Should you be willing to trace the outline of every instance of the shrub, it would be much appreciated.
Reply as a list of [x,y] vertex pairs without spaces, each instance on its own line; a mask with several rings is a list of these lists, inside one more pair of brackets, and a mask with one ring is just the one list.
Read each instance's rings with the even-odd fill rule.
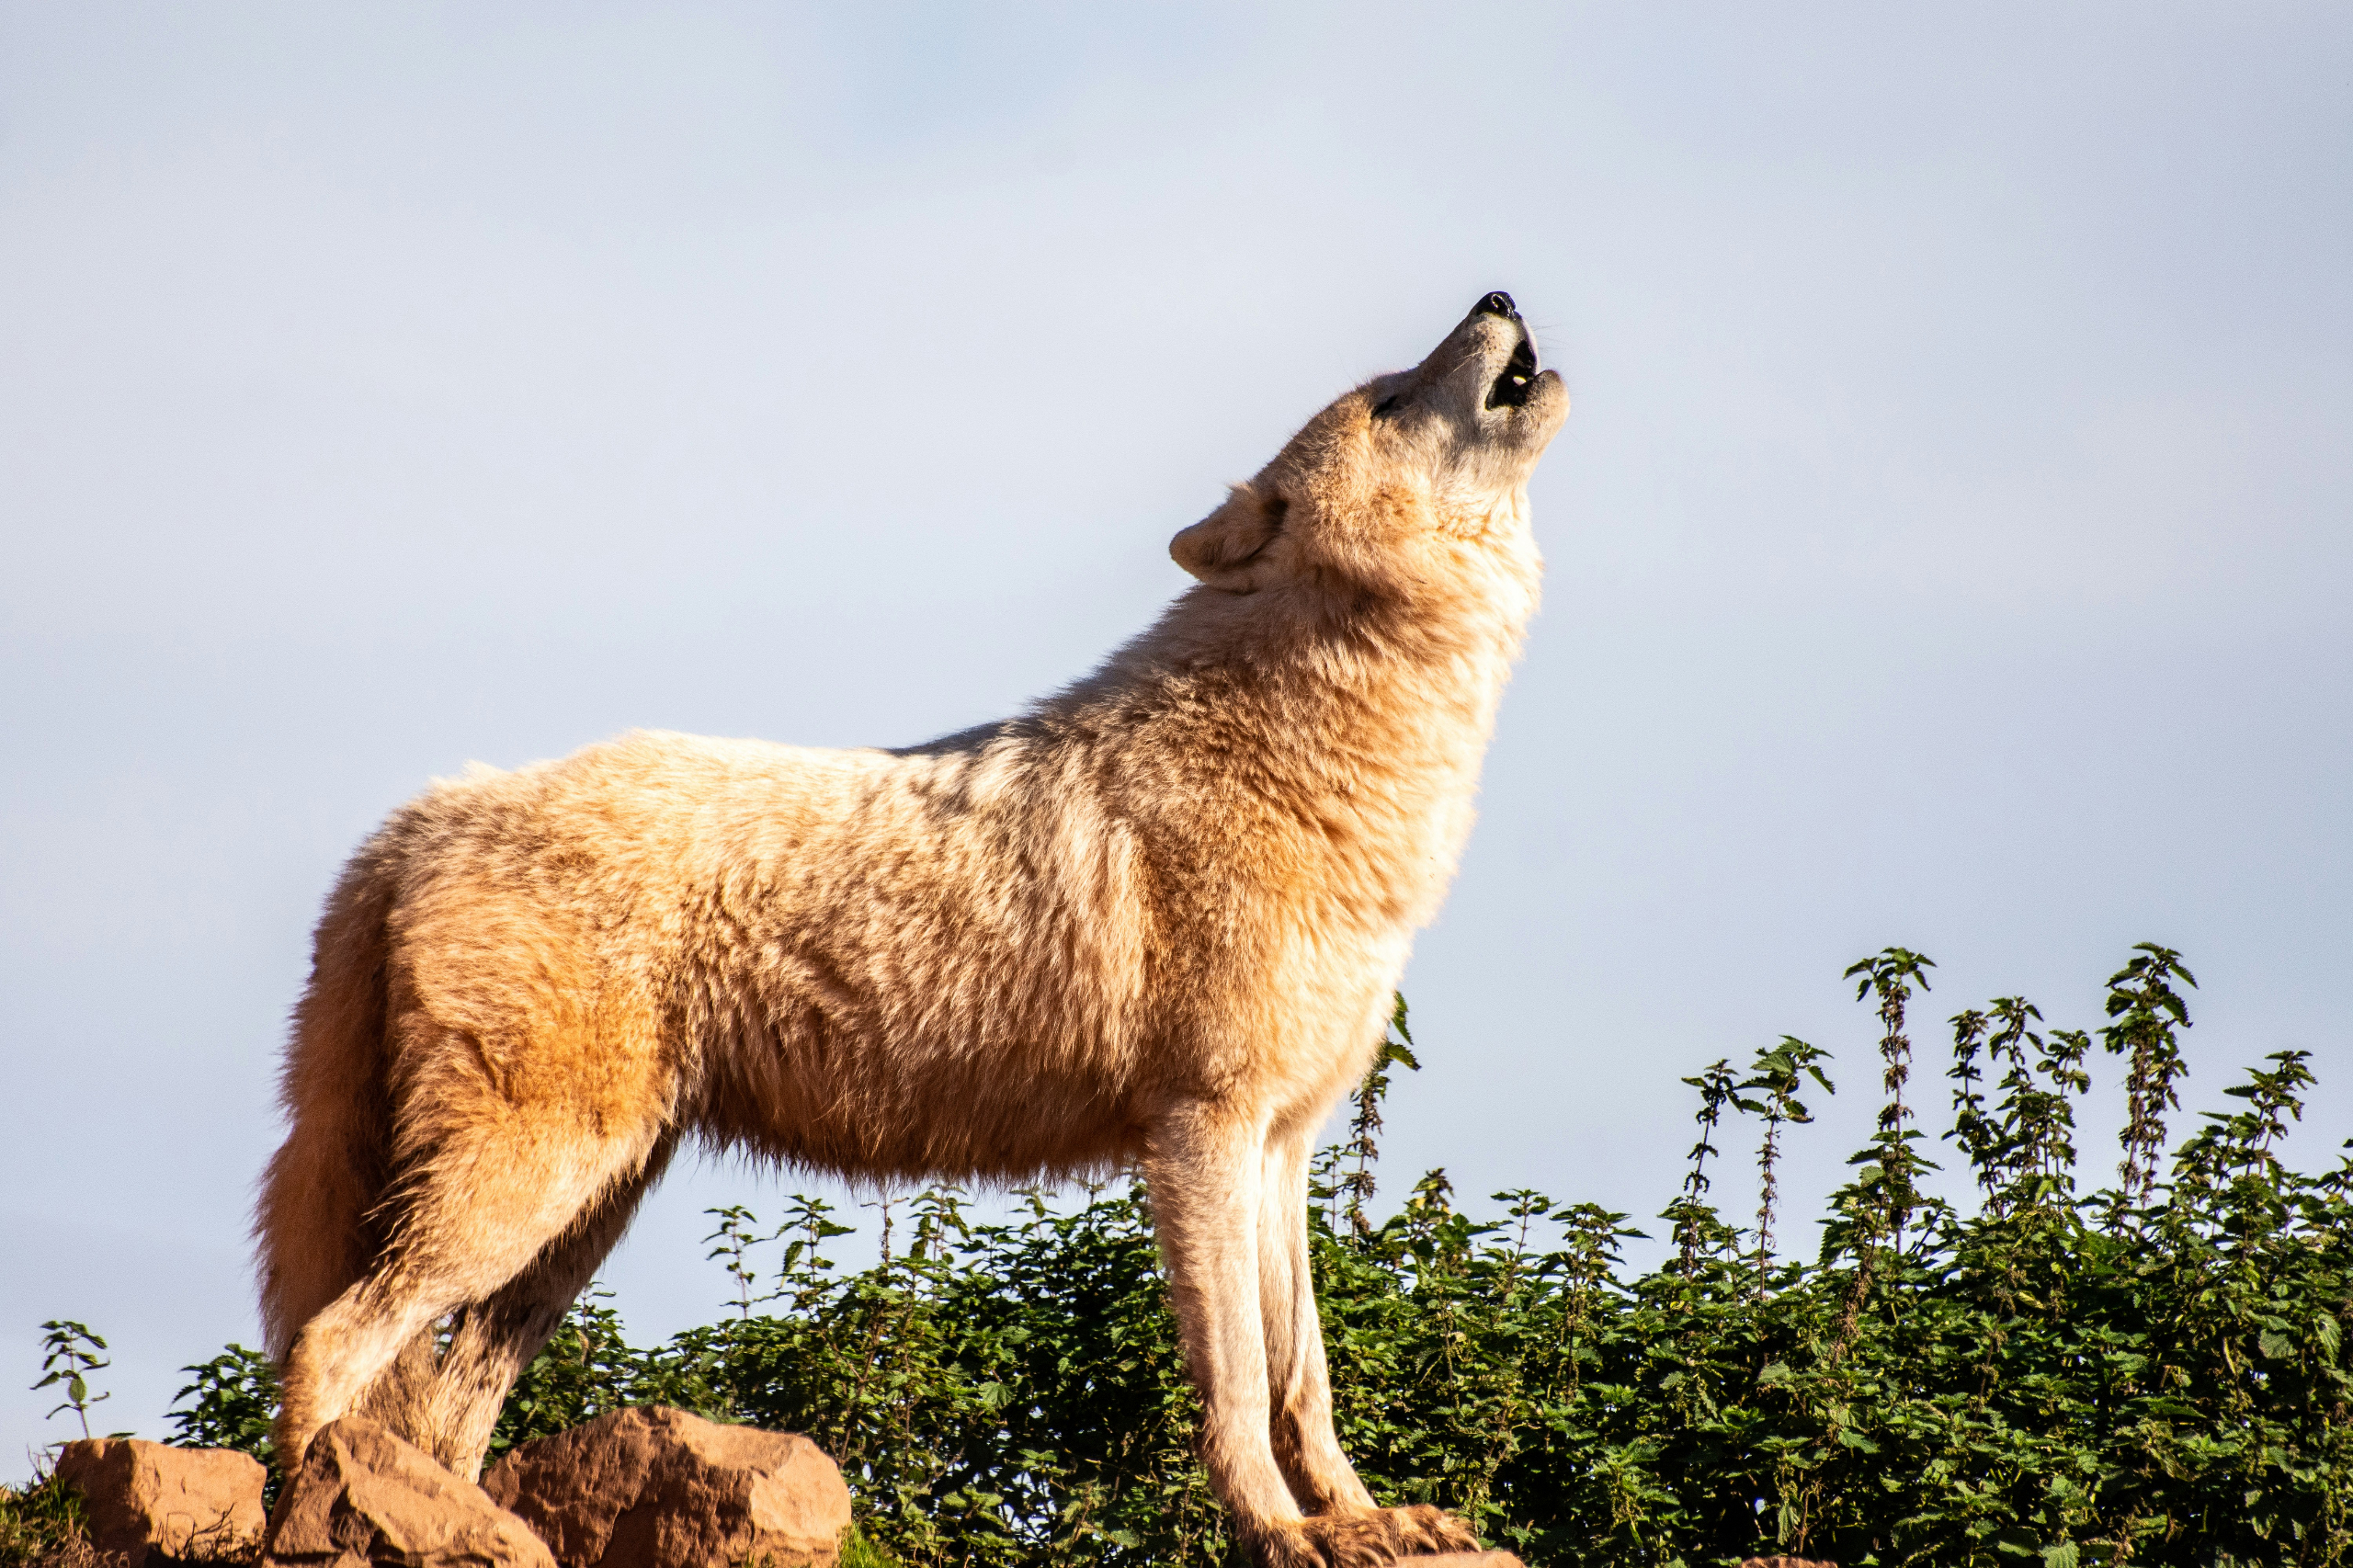
[[[2353,1164],[2316,1176],[2288,1169],[2274,1150],[2313,1079],[2304,1052],[2273,1054],[2166,1160],[2165,1112],[2177,1108],[2189,975],[2176,953],[2145,944],[2109,983],[2108,1023],[2096,1033],[2049,1028],[2024,998],[2002,998],[1951,1018],[1951,1142],[1980,1194],[1970,1214],[1923,1191],[1927,1142],[1911,1102],[1911,1012],[1933,965],[1893,948],[1849,971],[1878,1018],[1884,1110],[1830,1208],[1815,1258],[1775,1253],[1776,1165],[1790,1130],[1812,1119],[1801,1094],[1831,1091],[1822,1050],[1786,1037],[1739,1071],[1721,1061],[1689,1080],[1701,1099],[1689,1176],[1666,1210],[1668,1261],[1633,1275],[1619,1255],[1628,1216],[1516,1190],[1487,1221],[1461,1212],[1442,1171],[1425,1176],[1393,1217],[1370,1219],[1381,1101],[1393,1066],[1415,1066],[1404,1017],[1358,1096],[1350,1140],[1320,1160],[1311,1233],[1343,1441],[1378,1497],[1445,1504],[1531,1561],[1699,1564],[1783,1551],[1854,1564],[2342,1564],[2353,1556],[2353,1431],[2341,1335],[2353,1303]],[[863,1557],[917,1562],[1213,1563],[1228,1555],[1223,1522],[1192,1455],[1198,1416],[1158,1278],[1144,1188],[1092,1187],[1060,1206],[1037,1191],[1009,1223],[975,1224],[955,1189],[930,1189],[885,1206],[881,1260],[851,1271],[819,1255],[845,1229],[805,1197],[770,1233],[744,1209],[716,1210],[715,1252],[737,1287],[733,1316],[639,1350],[602,1298],[584,1301],[516,1386],[495,1449],[631,1403],[655,1402],[813,1435],[840,1460],[861,1511]],[[235,1346],[199,1372],[178,1438],[259,1449],[270,1397],[266,1363]],[[2080,1191],[2074,1120],[2096,1046],[2125,1058],[2128,1111],[2119,1183]],[[1745,1119],[1757,1130],[1763,1205],[1749,1227],[1731,1222],[1708,1200],[1718,1142]]]

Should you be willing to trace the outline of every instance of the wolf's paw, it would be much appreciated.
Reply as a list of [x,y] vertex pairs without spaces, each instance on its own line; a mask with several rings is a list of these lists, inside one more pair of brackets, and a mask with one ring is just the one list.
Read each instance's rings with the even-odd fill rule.
[[1470,1529],[1446,1512],[1427,1505],[1395,1508],[1340,1511],[1268,1526],[1256,1541],[1253,1556],[1261,1568],[1381,1568],[1403,1557],[1479,1549]]
[[1397,1533],[1399,1556],[1480,1551],[1479,1542],[1467,1525],[1437,1506],[1424,1505],[1381,1510],[1379,1517],[1392,1523]]

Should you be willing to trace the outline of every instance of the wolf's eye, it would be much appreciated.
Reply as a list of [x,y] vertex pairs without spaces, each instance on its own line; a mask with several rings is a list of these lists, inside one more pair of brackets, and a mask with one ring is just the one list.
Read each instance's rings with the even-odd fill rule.
[[1391,413],[1400,401],[1403,393],[1395,393],[1384,399],[1375,405],[1371,411],[1371,417],[1381,417]]

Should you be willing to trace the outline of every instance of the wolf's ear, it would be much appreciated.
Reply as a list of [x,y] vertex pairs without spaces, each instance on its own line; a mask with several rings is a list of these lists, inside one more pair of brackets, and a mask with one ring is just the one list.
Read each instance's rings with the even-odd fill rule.
[[1227,502],[1204,519],[1176,533],[1170,544],[1170,555],[1184,569],[1209,585],[1234,592],[1246,592],[1257,585],[1253,569],[1281,527],[1288,502],[1279,494],[1262,496],[1249,484],[1235,485]]

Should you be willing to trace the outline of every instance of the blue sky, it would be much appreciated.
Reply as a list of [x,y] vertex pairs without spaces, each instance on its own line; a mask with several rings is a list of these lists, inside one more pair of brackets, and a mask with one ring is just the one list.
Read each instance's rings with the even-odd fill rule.
[[[1427,1070],[1399,1085],[1386,1146],[1392,1188],[1441,1164],[1466,1195],[1526,1185],[1648,1215],[1671,1197],[1689,1140],[1688,1073],[1794,1032],[1836,1051],[1842,1092],[1793,1143],[1792,1242],[1872,1117],[1871,1026],[1838,971],[1887,942],[1938,958],[1915,1082],[1941,1107],[1937,1019],[1997,994],[2025,992],[2060,1026],[2096,1023],[2101,980],[2144,937],[2182,948],[2200,975],[2188,1112],[2268,1051],[2310,1049],[2324,1080],[2295,1152],[2321,1165],[2353,1127],[2340,974],[2353,926],[2353,18],[2333,6],[1245,7],[51,6],[5,2],[0,24],[0,1455],[65,1436],[31,1392],[40,1319],[85,1318],[115,1343],[105,1424],[156,1436],[180,1367],[254,1331],[243,1233],[254,1176],[276,1140],[270,1075],[313,917],[341,858],[398,801],[472,758],[511,766],[641,725],[832,744],[905,744],[1000,713],[1083,671],[1181,585],[1164,546],[1343,386],[1415,358],[1486,289],[1515,292],[1577,402],[1534,487],[1548,597],[1503,716],[1464,871],[1407,976]],[[726,1282],[699,1245],[707,1204],[778,1208],[779,1180],[720,1164],[674,1174],[607,1275],[634,1328],[661,1334],[714,1312]],[[2100,1061],[2086,1164],[2111,1167],[2114,1072]]]

